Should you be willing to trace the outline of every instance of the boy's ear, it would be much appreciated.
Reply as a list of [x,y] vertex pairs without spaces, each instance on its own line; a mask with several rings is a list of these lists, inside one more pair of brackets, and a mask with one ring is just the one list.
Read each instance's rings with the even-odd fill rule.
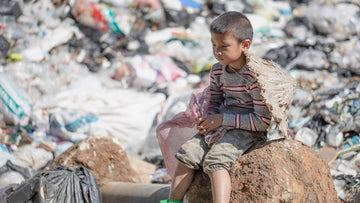
[[251,41],[248,39],[246,39],[241,42],[242,43],[242,47],[243,47],[245,51],[249,49],[251,45]]

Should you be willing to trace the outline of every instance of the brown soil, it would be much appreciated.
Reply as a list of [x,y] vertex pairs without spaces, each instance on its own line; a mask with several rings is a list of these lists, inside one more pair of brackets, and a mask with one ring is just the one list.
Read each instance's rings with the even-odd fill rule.
[[[312,202],[316,203],[323,202],[332,202],[330,203],[340,202],[335,191],[329,168],[326,162],[311,148],[299,142],[287,139],[271,142],[240,157],[232,167],[230,173],[232,184],[231,202],[308,202]],[[209,179],[203,172],[197,172],[193,182],[186,196],[189,202],[212,202],[211,191]]]
[[150,174],[154,172],[156,168],[156,166],[137,159],[132,157],[128,157],[126,153],[120,145],[111,137],[99,137],[91,136],[75,144],[54,160],[50,167],[57,165],[73,166],[78,165],[83,165],[92,172],[100,187],[108,182],[114,182],[119,181],[123,182],[144,183],[150,183]]

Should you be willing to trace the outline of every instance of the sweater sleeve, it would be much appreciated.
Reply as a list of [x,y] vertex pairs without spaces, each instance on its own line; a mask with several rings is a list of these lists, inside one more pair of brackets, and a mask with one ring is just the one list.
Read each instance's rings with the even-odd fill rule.
[[219,113],[219,108],[224,99],[221,88],[221,86],[218,75],[219,76],[223,75],[222,74],[222,68],[219,66],[214,65],[210,73],[210,99],[208,109],[208,114],[210,115]]
[[253,106],[254,110],[252,113],[242,114],[223,114],[223,126],[231,126],[235,128],[243,129],[251,131],[266,131],[270,125],[271,118],[271,114],[266,105],[262,99],[260,92],[261,91],[259,86],[257,80],[251,84],[247,89],[251,96],[253,101]]

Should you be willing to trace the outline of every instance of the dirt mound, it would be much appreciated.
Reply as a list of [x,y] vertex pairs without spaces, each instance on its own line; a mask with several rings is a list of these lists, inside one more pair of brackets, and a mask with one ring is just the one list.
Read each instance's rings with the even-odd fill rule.
[[[335,189],[328,165],[312,148],[297,141],[287,139],[269,142],[264,146],[250,152],[239,158],[230,170],[230,174],[232,183],[231,202],[318,202],[340,202]],[[197,172],[193,182],[186,196],[189,202],[212,202],[211,195],[210,181],[207,175],[201,172]]]
[[116,140],[108,136],[104,137],[89,136],[89,137],[75,144],[55,159],[51,166],[58,165],[72,166],[79,165],[83,165],[91,171],[97,181],[98,185],[101,186],[108,182],[117,182],[115,181],[138,183],[150,183],[150,174],[154,172],[156,168],[156,166],[129,156],[127,154]]

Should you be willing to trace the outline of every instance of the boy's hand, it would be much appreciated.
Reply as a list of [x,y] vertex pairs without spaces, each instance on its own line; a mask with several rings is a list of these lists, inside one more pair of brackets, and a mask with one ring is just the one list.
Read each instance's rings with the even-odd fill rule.
[[223,117],[223,115],[221,114],[213,114],[215,115],[210,115],[205,117],[201,117],[198,121],[197,129],[198,129],[201,134],[205,135],[212,131],[217,129],[218,128],[222,125]]

